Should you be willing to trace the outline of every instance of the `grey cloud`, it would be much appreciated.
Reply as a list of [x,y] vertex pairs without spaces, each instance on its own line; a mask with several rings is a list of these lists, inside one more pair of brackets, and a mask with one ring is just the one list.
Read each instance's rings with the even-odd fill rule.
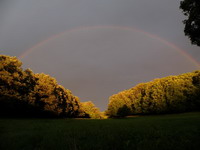
[[[81,27],[106,25],[115,26],[122,26],[135,27],[163,38],[171,42],[192,55],[196,60],[200,61],[199,47],[193,46],[184,34],[182,21],[184,17],[179,7],[179,1],[171,0],[153,0],[149,1],[145,0],[55,0],[0,0],[0,53],[18,56],[25,51],[40,42],[52,36],[64,31]],[[145,51],[138,51],[137,41],[133,46],[138,37],[118,32],[109,33],[102,30],[91,36],[91,32],[81,34],[78,31],[79,36],[74,33],[70,36],[66,36],[62,38],[55,39],[54,44],[54,48],[61,53],[57,56],[52,50],[47,57],[45,53],[38,53],[43,56],[38,56],[37,63],[42,63],[42,65],[36,65],[34,60],[30,59],[28,63],[37,71],[42,71],[44,66],[46,72],[56,76],[60,82],[73,90],[80,89],[79,84],[85,84],[86,80],[89,86],[94,88],[95,84],[101,84],[101,80],[105,80],[106,84],[106,88],[102,88],[102,93],[110,94],[130,87],[142,81],[147,81],[156,77],[160,77],[168,74],[177,74],[194,68],[189,65],[181,66],[181,60],[176,60],[180,70],[176,71],[164,63],[168,58],[173,57],[170,53],[165,53],[167,57],[160,59],[159,49],[166,49],[162,45],[156,44],[154,45],[141,44],[140,49],[149,49],[149,47],[154,48],[154,55],[149,54]],[[53,69],[59,65],[65,67],[66,62],[71,73],[65,75],[71,79],[63,81],[58,72],[57,75]],[[48,61],[43,60],[52,58],[51,53],[56,57],[68,54],[74,58],[67,61],[62,59],[58,62],[55,62],[48,67]],[[158,74],[154,74],[159,68],[153,60],[156,57],[161,66],[165,65],[165,70]],[[125,66],[132,67],[137,67],[137,63],[141,63],[140,69],[137,70],[138,76],[134,74],[131,70],[127,70]],[[70,82],[74,73],[79,74],[83,74],[84,78],[75,78],[78,82]],[[88,92],[89,88],[86,88],[79,93],[84,99],[88,99],[87,95],[83,94]],[[70,44],[66,45],[62,45],[67,39],[73,43],[73,39],[77,42],[77,46]],[[95,82],[88,80],[94,78],[101,73],[102,78]],[[85,68],[80,66],[82,60],[87,60],[87,58],[91,58],[84,62]],[[44,49],[51,49],[53,46],[48,45],[44,46]],[[126,54],[119,51],[126,46]],[[109,67],[103,64],[111,59]],[[93,70],[93,73],[88,74],[84,70]],[[87,38],[80,38],[86,36],[91,37],[88,44]],[[122,44],[125,40],[127,45],[132,45],[132,48]],[[117,78],[112,78],[112,74],[118,74]],[[132,51],[134,51],[134,59],[132,60]],[[147,60],[142,63],[139,61],[142,59]],[[87,49],[89,53],[83,54]],[[148,71],[148,74],[145,74],[144,70]],[[116,89],[110,89],[115,85]],[[99,99],[105,99],[105,95]],[[115,42],[121,43],[116,46]],[[96,98],[94,94],[91,99]],[[85,50],[80,51],[80,47]],[[105,103],[101,106],[105,108]],[[114,65],[113,69],[109,68]],[[102,46],[102,41],[105,45]],[[76,70],[71,69],[76,67]],[[114,51],[116,53],[111,55]],[[122,36],[123,40],[119,37]]]

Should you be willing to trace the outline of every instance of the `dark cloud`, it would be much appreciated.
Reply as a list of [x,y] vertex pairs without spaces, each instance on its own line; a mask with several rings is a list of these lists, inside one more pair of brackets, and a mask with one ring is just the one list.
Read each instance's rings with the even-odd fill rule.
[[30,67],[36,72],[44,72],[56,77],[59,83],[72,90],[74,94],[80,97],[82,101],[86,101],[91,100],[101,108],[102,110],[105,109],[108,102],[108,97],[122,90],[132,87],[141,82],[145,82],[153,79],[159,77],[182,73],[198,69],[191,60],[187,58],[175,49],[163,43],[159,40],[150,37],[144,33],[133,30],[123,28],[103,27],[94,28],[84,28],[64,33],[56,38],[52,39],[33,49],[31,53],[23,58],[24,66],[25,68]]
[[[189,40],[184,34],[183,30],[184,26],[182,23],[184,16],[179,8],[180,1],[170,0],[153,0],[149,1],[145,0],[67,0],[42,0],[38,1],[32,0],[0,0],[0,53],[19,56],[23,52],[44,40],[63,31],[81,27],[105,25],[118,26],[124,26],[135,27],[145,31],[159,36],[173,43],[190,54],[195,58],[200,61],[200,56],[199,47],[191,45]],[[136,81],[145,80],[152,78],[157,75],[153,74],[160,68],[155,67],[152,60],[155,56],[162,66],[164,65],[159,53],[155,51],[155,55],[150,55],[143,51],[144,55],[142,55],[132,43],[133,39],[129,41],[129,35],[124,36],[122,33],[116,32],[115,33],[106,35],[104,31],[98,32],[98,36],[95,35],[90,41],[90,45],[84,44],[83,38],[81,41],[77,41],[77,36],[71,37],[67,36],[59,41],[55,42],[56,48],[54,49],[61,49],[62,42],[65,42],[66,38],[73,39],[78,42],[76,44],[86,49],[91,49],[96,47],[102,51],[91,51],[86,55],[82,52],[77,52],[75,47],[69,44],[67,49],[73,49],[74,52],[70,54],[73,59],[80,60],[84,60],[91,57],[86,64],[88,70],[93,70],[93,75],[89,76],[90,78],[94,78],[96,74],[102,73],[102,77],[105,77],[106,83],[110,81],[115,82],[117,87],[127,88],[131,86],[132,78]],[[122,70],[126,67],[121,64],[139,63],[141,58],[150,61],[142,64],[140,67],[149,71],[148,75],[144,77],[142,70],[137,72],[143,75],[137,76],[124,74],[119,76],[117,82],[112,77],[112,71],[116,74],[120,73],[115,69],[110,72],[104,68],[96,70],[96,67],[93,62],[104,63],[104,59],[105,59],[107,63],[107,59],[112,59],[114,63],[110,62],[112,66],[118,65]],[[126,44],[134,46],[129,49],[130,51],[134,50],[134,55],[139,56],[134,58],[134,60],[129,62],[130,58],[126,59],[130,56],[121,54],[121,51],[117,51],[112,57],[113,50],[119,49],[120,47],[115,45],[110,46],[114,41],[120,43],[121,38],[117,39],[119,35],[124,37],[123,41],[130,42]],[[83,72],[82,67],[78,67],[80,62],[68,63],[68,67],[77,68],[76,72],[71,71],[71,74],[78,73],[82,73],[86,76]],[[48,62],[40,61],[38,55],[38,61],[47,67],[45,67],[47,72],[54,73],[50,68],[58,66],[56,61],[48,67]],[[182,71],[170,71],[169,65],[165,65],[166,72],[158,75],[159,77],[164,75],[168,72],[176,74]],[[81,84],[85,79],[91,87],[95,85],[84,78],[79,79]],[[79,82],[70,84],[75,89],[79,88]],[[111,50],[105,51],[102,48],[101,42],[104,42],[104,46]],[[144,44],[142,45],[142,49],[147,49],[152,46]],[[102,89],[102,93],[111,94],[106,90]],[[164,49],[164,47],[156,45],[158,49]],[[67,87],[67,79],[63,84]],[[107,87],[112,87],[114,86],[110,83]],[[100,35],[111,38],[102,38]],[[45,53],[40,56],[45,58]],[[118,56],[118,52],[121,55],[119,60]],[[39,69],[39,66],[34,66],[34,68]],[[85,36],[85,34],[79,34],[79,36]],[[169,53],[168,58],[172,57]],[[123,80],[125,76],[127,80]],[[130,37],[138,39],[133,36]],[[123,50],[123,43],[121,46]],[[185,65],[183,68],[179,67],[184,70]],[[87,92],[83,90],[82,93]],[[83,99],[89,98],[88,96]],[[114,34],[120,34],[114,36]],[[113,90],[115,93],[117,90]],[[124,82],[124,87],[122,86]]]

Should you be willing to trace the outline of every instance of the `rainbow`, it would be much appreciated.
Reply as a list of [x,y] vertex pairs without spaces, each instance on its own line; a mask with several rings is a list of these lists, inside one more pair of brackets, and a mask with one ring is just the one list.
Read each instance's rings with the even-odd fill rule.
[[196,67],[200,68],[200,63],[196,60],[189,54],[172,43],[158,36],[148,32],[146,32],[142,30],[138,29],[134,27],[115,26],[104,26],[100,25],[102,26],[93,26],[83,27],[75,28],[63,31],[64,32],[59,33],[48,38],[47,39],[40,42],[35,45],[29,49],[25,51],[21,54],[19,55],[19,59],[22,59],[34,51],[36,48],[41,46],[46,43],[63,35],[67,33],[76,32],[76,31],[85,30],[93,29],[104,28],[109,28],[123,30],[129,30],[131,32],[138,32],[143,34],[148,37],[156,40],[177,51],[178,52],[183,56],[192,62]]

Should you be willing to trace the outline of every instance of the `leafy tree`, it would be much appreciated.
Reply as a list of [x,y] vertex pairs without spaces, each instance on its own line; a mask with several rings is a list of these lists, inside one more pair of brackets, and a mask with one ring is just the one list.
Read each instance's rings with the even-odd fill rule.
[[12,57],[4,55],[0,55],[0,112],[5,114],[5,110],[6,111],[13,115],[18,113],[28,115],[47,115],[63,117],[75,117],[79,116],[80,110],[80,103],[78,98],[72,94],[70,90],[66,89],[60,85],[58,85],[56,80],[48,75],[42,73],[40,74],[35,74],[29,69],[23,70],[21,67],[22,63],[15,57]]
[[88,117],[94,119],[100,119],[104,118],[104,117],[98,108],[90,101],[86,102],[81,102],[81,108],[83,112],[82,116],[84,117]]
[[28,100],[28,96],[30,91],[33,90],[35,83],[33,79],[33,75],[31,71],[32,70],[27,70],[23,71],[21,67],[22,63],[15,57],[12,57],[4,55],[0,55],[0,113],[9,114],[11,115],[24,114],[24,115],[33,110],[31,105],[29,105]]
[[28,91],[32,88],[27,88],[27,86],[34,86],[34,83],[30,81],[31,75],[32,75],[30,70],[23,71],[21,67],[22,63],[15,57],[11,57],[3,55],[0,55],[0,94],[6,96],[6,95],[12,97],[10,96],[17,98],[22,99],[26,98],[24,97],[30,92]]
[[183,11],[184,15],[187,16],[187,19],[182,22],[185,24],[185,28],[184,31],[186,36],[188,36],[191,41],[191,43],[196,45],[199,46],[200,46],[200,1],[198,0],[184,0],[180,2],[180,7]]

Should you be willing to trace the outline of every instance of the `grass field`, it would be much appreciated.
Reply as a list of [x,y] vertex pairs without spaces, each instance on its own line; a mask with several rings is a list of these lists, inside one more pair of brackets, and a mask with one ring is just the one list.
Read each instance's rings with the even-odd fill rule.
[[3,150],[130,150],[152,150],[156,149],[163,150],[191,150],[200,149],[200,112],[192,112],[194,113],[189,113],[169,115],[149,116],[136,117],[121,119],[92,120],[66,119],[0,119],[0,149]]

